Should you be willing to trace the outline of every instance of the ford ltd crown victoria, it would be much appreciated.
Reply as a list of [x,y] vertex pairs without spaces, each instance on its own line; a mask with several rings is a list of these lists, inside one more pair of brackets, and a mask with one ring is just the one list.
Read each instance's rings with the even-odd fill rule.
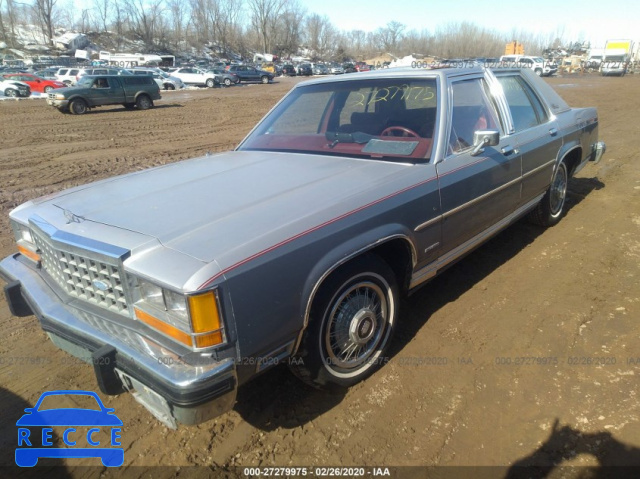
[[93,364],[99,387],[104,394],[128,392],[167,425],[201,423],[232,408],[238,386],[276,364],[287,363],[301,380],[318,387],[338,388],[351,386],[380,368],[397,323],[401,296],[417,289],[449,265],[525,214],[540,225],[553,226],[563,217],[568,179],[590,161],[599,162],[606,148],[598,139],[598,116],[595,108],[570,108],[552,88],[528,69],[393,69],[314,80],[296,85],[233,151],[188,160],[93,183],[27,202],[9,213],[18,249],[0,263],[9,305],[14,316],[35,315],[56,346]]

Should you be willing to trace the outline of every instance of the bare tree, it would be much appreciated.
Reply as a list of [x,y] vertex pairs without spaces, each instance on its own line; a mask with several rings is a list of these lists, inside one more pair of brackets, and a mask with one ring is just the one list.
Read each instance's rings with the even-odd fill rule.
[[100,26],[104,32],[109,31],[107,27],[112,7],[112,2],[109,0],[94,0],[94,8],[97,12],[97,16],[100,21],[101,25]]
[[195,37],[194,39],[195,43],[200,44],[207,43],[213,39],[213,34],[211,30],[210,19],[210,0],[190,0],[191,16],[194,28]]
[[347,34],[350,46],[350,50],[354,58],[360,61],[365,59],[365,49],[366,41],[367,37],[365,32],[361,30],[353,30]]
[[125,9],[122,0],[115,0],[113,4],[112,13],[112,22],[115,29],[117,46],[118,51],[121,47],[122,41],[124,35],[125,13]]
[[168,12],[173,40],[173,46],[178,49],[180,42],[186,37],[185,26],[186,28],[185,21],[190,10],[189,5],[181,0],[168,0]]
[[268,53],[271,51],[272,31],[275,21],[281,14],[288,0],[248,0],[248,5],[251,15],[251,20],[252,24],[259,34],[261,38],[261,46],[264,53]]
[[10,44],[13,43],[9,40],[5,27],[5,21],[3,13],[3,0],[0,0],[0,34],[2,35],[2,39],[6,44]]
[[284,54],[294,54],[299,50],[302,39],[302,33],[306,11],[296,0],[290,0],[285,6],[281,15],[273,19],[272,32],[274,44],[272,46],[273,51],[281,56]]
[[155,42],[156,36],[159,32],[162,25],[161,18],[164,12],[164,0],[158,0],[154,3],[149,5],[145,4],[142,0],[123,0],[124,10],[127,16],[131,26],[132,32],[136,35],[150,48]]
[[34,8],[35,10],[36,16],[40,24],[44,36],[49,44],[53,46],[54,28],[54,16],[57,0],[35,0]]
[[242,8],[242,0],[219,0],[220,4],[216,35],[222,51],[226,56],[231,46],[235,41],[237,39]]
[[377,34],[379,41],[379,45],[381,49],[388,52],[397,53],[398,45],[402,38],[403,32],[405,29],[405,25],[396,21],[391,21],[384,27],[378,29]]
[[307,17],[305,31],[307,36],[306,41],[308,47],[313,53],[314,59],[323,59],[332,55],[335,44],[336,30],[327,16],[321,16],[317,14],[312,14]]

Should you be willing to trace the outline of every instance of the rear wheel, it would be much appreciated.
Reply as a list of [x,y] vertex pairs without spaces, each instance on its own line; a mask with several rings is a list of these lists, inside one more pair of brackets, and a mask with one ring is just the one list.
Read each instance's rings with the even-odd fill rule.
[[44,89],[45,94],[46,93],[48,93],[54,88],[50,86],[46,86]]
[[150,109],[153,105],[152,100],[146,95],[140,95],[136,100],[136,104],[137,108],[141,110],[145,110]]
[[392,336],[397,315],[399,294],[396,280],[392,270],[382,259],[374,255],[366,255],[352,261],[340,268],[329,277],[321,287],[312,306],[309,325],[304,334],[298,355],[291,361],[291,368],[295,375],[313,387],[349,387],[366,378],[387,361],[383,355]]
[[76,99],[72,100],[69,106],[70,111],[72,114],[79,115],[85,114],[87,111],[87,103],[82,99]]
[[543,72],[543,70],[538,68],[539,69],[535,69],[535,74],[538,76],[542,76]]
[[566,200],[568,181],[568,170],[565,162],[563,161],[557,167],[550,186],[541,201],[531,213],[529,217],[531,221],[542,226],[553,226],[559,222],[564,212]]
[[165,84],[165,90],[175,90],[175,86],[172,84]]

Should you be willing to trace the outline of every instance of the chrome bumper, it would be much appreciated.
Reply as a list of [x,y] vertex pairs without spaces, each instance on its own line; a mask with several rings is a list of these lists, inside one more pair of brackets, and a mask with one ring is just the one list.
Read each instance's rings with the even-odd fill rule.
[[235,402],[237,383],[235,363],[233,359],[215,360],[209,357],[199,356],[190,364],[183,358],[149,338],[129,329],[100,317],[99,311],[93,312],[75,307],[75,301],[62,299],[34,269],[21,261],[21,255],[17,254],[6,258],[0,262],[0,274],[9,284],[4,288],[10,308],[14,314],[23,316],[31,313],[37,316],[43,328],[57,346],[73,355],[92,363],[101,391],[106,394],[117,394],[126,390],[132,392],[135,398],[166,425],[175,428],[177,423],[196,424],[206,421],[231,409]]
[[606,145],[604,142],[600,141],[593,145],[592,152],[590,159],[592,161],[597,164],[602,158],[602,157],[606,151]]
[[69,102],[69,100],[55,100],[47,98],[46,102],[47,102],[48,105],[53,106],[57,108],[64,108],[62,109],[68,108]]

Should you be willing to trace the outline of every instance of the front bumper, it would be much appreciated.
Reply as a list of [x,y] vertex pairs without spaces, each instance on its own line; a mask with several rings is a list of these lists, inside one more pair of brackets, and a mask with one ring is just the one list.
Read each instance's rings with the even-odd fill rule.
[[53,106],[59,109],[64,109],[68,108],[69,102],[69,100],[63,100],[49,99],[49,98],[46,100],[48,105]]
[[592,148],[592,152],[590,157],[590,161],[592,161],[597,164],[602,158],[602,157],[606,151],[606,144],[602,141],[598,141],[598,142],[594,144]]
[[77,308],[72,301],[65,301],[33,268],[24,263],[21,255],[17,254],[6,258],[0,262],[0,276],[6,280],[5,294],[12,313],[17,316],[35,314],[46,332],[57,346],[75,356],[92,363],[100,389],[106,394],[118,394],[127,390],[156,417],[171,428],[177,427],[177,423],[188,424],[202,423],[231,409],[235,402],[237,383],[235,363],[233,359],[216,360],[202,355],[189,363],[160,344],[133,330],[111,322],[100,316],[99,311]]

